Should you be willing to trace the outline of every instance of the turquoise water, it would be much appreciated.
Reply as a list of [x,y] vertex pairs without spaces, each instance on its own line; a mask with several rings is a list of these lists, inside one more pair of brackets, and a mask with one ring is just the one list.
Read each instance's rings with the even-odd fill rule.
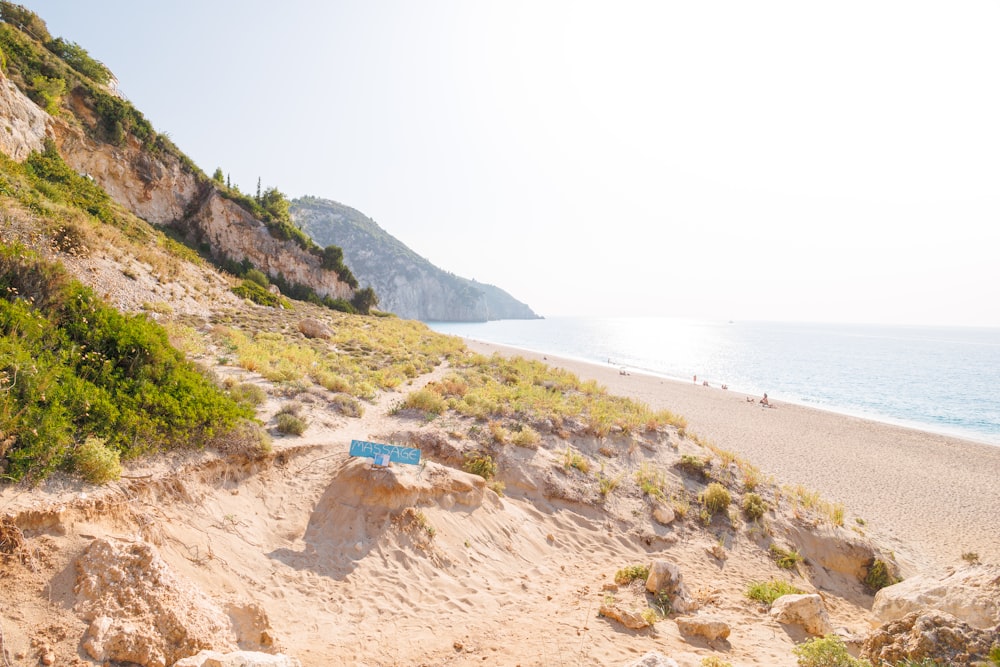
[[765,392],[775,400],[795,403],[1000,445],[1000,329],[752,322],[716,322],[666,318],[552,318],[541,320],[506,320],[483,323],[427,323],[436,331],[499,344],[688,381],[695,375],[715,387],[726,383],[731,390],[758,396]]

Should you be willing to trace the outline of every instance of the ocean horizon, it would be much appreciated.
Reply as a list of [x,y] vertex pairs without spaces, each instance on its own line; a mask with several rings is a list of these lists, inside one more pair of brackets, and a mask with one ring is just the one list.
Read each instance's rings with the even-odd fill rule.
[[1000,446],[1000,328],[704,320],[662,317],[555,317],[535,320],[500,320],[480,323],[428,322],[428,326],[441,333],[687,382],[703,383],[760,398],[766,391],[770,400],[795,404]]

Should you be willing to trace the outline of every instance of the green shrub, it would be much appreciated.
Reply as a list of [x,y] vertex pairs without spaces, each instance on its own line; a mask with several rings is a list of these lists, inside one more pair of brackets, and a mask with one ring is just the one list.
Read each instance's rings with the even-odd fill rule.
[[406,396],[402,407],[410,409],[416,409],[428,414],[439,415],[447,410],[447,403],[441,395],[430,389],[425,388],[412,392]]
[[712,514],[723,512],[728,508],[731,502],[731,496],[728,490],[718,482],[712,482],[708,486],[700,495],[699,499]]
[[109,83],[112,77],[110,70],[100,62],[92,58],[89,53],[77,44],[60,38],[56,38],[46,44],[46,48],[61,58],[70,66],[78,72],[103,85]]
[[241,383],[229,389],[229,394],[237,403],[251,407],[256,407],[262,404],[268,396],[262,387],[251,383]]
[[337,394],[330,399],[330,403],[331,407],[341,414],[346,416],[359,418],[363,415],[364,409],[358,400],[351,396],[343,394]]
[[240,422],[233,428],[215,437],[209,444],[223,454],[252,458],[256,458],[271,451],[272,447],[271,435],[257,422],[248,419]]
[[893,577],[887,564],[880,559],[875,559],[869,567],[863,582],[872,593],[899,582],[900,581]]
[[111,198],[100,186],[81,175],[64,162],[53,141],[47,139],[42,153],[32,152],[24,162],[25,173],[31,183],[53,201],[74,207],[105,223],[112,223],[116,221]]
[[755,521],[761,518],[769,509],[768,505],[759,494],[748,492],[743,496],[741,504],[743,512],[748,519]]
[[515,431],[512,436],[512,443],[518,446],[528,448],[535,448],[541,440],[540,434],[528,425],[522,425],[520,429]]
[[106,447],[104,439],[92,437],[88,437],[73,453],[73,467],[85,480],[93,484],[102,484],[120,479],[122,470],[118,452]]
[[991,664],[995,665],[1000,666],[1000,643],[994,643],[991,647],[988,657]]
[[672,601],[669,592],[666,590],[662,590],[654,595],[653,607],[664,617],[668,616],[672,611]]
[[254,281],[250,280],[243,280],[240,285],[232,288],[232,292],[238,296],[263,306],[274,307],[285,307],[289,306],[288,302],[281,296],[272,293],[266,288]]
[[691,476],[701,479],[707,478],[709,462],[703,458],[691,455],[684,454],[675,465],[680,470],[687,473]]
[[715,656],[709,656],[702,659],[700,663],[701,667],[732,667],[732,664],[719,658]]
[[252,267],[246,271],[242,277],[245,280],[253,282],[266,289],[270,284],[270,282],[266,275],[261,271]]
[[276,415],[276,427],[279,433],[298,436],[302,435],[308,426],[307,422],[297,415],[285,412]]
[[871,667],[871,663],[866,660],[853,658],[848,652],[846,647],[842,640],[835,635],[829,635],[825,637],[810,639],[793,648],[793,652],[797,659],[798,667]]
[[58,114],[62,99],[66,91],[66,82],[60,78],[50,78],[40,75],[33,78],[32,85],[34,89],[40,105],[44,107],[47,113],[54,116]]
[[589,462],[587,458],[567,445],[563,458],[563,463],[565,468],[575,468],[585,474],[589,473]]
[[613,491],[620,484],[621,478],[619,477],[608,477],[602,472],[598,474],[598,478],[599,492],[602,498],[604,498]]
[[636,482],[643,494],[659,500],[666,497],[666,480],[664,472],[653,466],[648,463],[644,462],[640,466],[635,475]]
[[477,475],[488,481],[492,479],[497,473],[498,467],[495,461],[489,454],[478,452],[470,452],[465,455],[465,461],[462,469],[469,473]]
[[775,544],[771,544],[769,549],[772,559],[773,557],[779,567],[785,569],[792,569],[796,567],[798,563],[802,562],[803,558],[795,549],[787,550]]
[[631,565],[617,571],[614,578],[616,584],[621,585],[626,585],[635,580],[640,580],[645,581],[649,576],[650,569],[648,565]]
[[5,1],[0,3],[0,17],[3,21],[20,27],[37,40],[44,43],[51,41],[51,36],[44,21],[37,14],[22,6],[12,2]]
[[203,446],[208,439],[233,427],[240,419],[252,417],[252,410],[238,405],[169,344],[166,330],[143,315],[125,315],[107,306],[90,289],[69,278],[60,267],[43,261],[22,246],[0,244],[0,387],[0,432],[13,439],[0,447],[0,472],[13,479],[41,479],[62,466],[73,467],[72,444],[92,436],[105,439],[106,447],[127,458],[155,450],[187,445]]
[[800,594],[805,592],[786,581],[773,579],[769,581],[759,581],[751,582],[746,592],[748,598],[770,605],[781,596],[791,594]]
[[660,621],[660,616],[659,612],[655,608],[648,607],[639,613],[641,617],[649,626],[654,626],[656,622]]

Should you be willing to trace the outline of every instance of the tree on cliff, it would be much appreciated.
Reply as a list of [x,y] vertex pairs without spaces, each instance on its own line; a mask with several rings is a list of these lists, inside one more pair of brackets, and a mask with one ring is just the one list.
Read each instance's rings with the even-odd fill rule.
[[370,314],[370,310],[378,305],[378,297],[372,287],[367,287],[360,290],[356,291],[351,303],[358,312],[365,315]]

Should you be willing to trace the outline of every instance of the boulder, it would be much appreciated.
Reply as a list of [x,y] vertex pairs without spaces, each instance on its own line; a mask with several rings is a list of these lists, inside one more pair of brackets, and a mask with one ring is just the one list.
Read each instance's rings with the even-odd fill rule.
[[651,624],[638,612],[624,609],[614,604],[602,604],[599,610],[600,615],[617,621],[626,627],[632,629],[641,629],[649,626]]
[[982,661],[987,661],[992,644],[1000,642],[1000,626],[987,630],[976,628],[945,612],[931,609],[908,614],[902,618],[888,622],[869,633],[862,647],[862,655],[876,664],[896,664],[906,661],[921,663],[926,660],[953,667],[968,667]]
[[697,610],[697,603],[692,600],[688,594],[679,569],[675,564],[669,561],[659,559],[652,562],[646,582],[646,590],[655,595],[666,594],[670,601],[671,610],[682,613]]
[[626,667],[678,667],[678,662],[655,651],[649,651],[637,660],[628,664]]
[[705,616],[696,616],[692,617],[681,617],[676,619],[677,626],[680,633],[684,635],[693,635],[705,637],[708,641],[714,641],[718,639],[725,640],[730,634],[730,626],[726,623],[716,618]]
[[238,650],[228,615],[198,588],[177,576],[160,557],[153,545],[140,541],[98,539],[91,543],[76,563],[77,578],[74,590],[78,599],[73,609],[90,624],[82,644],[83,650],[95,660],[136,663],[145,667],[164,667],[204,649]]
[[779,597],[772,605],[769,614],[780,623],[801,625],[808,633],[818,636],[823,636],[833,631],[831,622],[821,597],[817,594],[792,594]]
[[977,628],[986,629],[1000,624],[1000,566],[985,564],[971,564],[956,568],[952,567],[942,571],[916,575],[904,581],[880,590],[875,596],[872,612],[882,622],[892,621],[924,609],[936,609],[948,613]]
[[323,339],[328,339],[332,338],[333,333],[327,325],[319,321],[312,318],[306,318],[298,322],[298,329],[306,338]]
[[656,522],[662,525],[668,525],[674,522],[676,516],[675,512],[671,507],[664,505],[658,505],[653,511],[653,517]]
[[208,650],[204,650],[195,655],[176,662],[172,667],[302,667],[301,662],[296,658],[280,654],[272,654],[248,651],[238,651],[230,653],[224,653]]

